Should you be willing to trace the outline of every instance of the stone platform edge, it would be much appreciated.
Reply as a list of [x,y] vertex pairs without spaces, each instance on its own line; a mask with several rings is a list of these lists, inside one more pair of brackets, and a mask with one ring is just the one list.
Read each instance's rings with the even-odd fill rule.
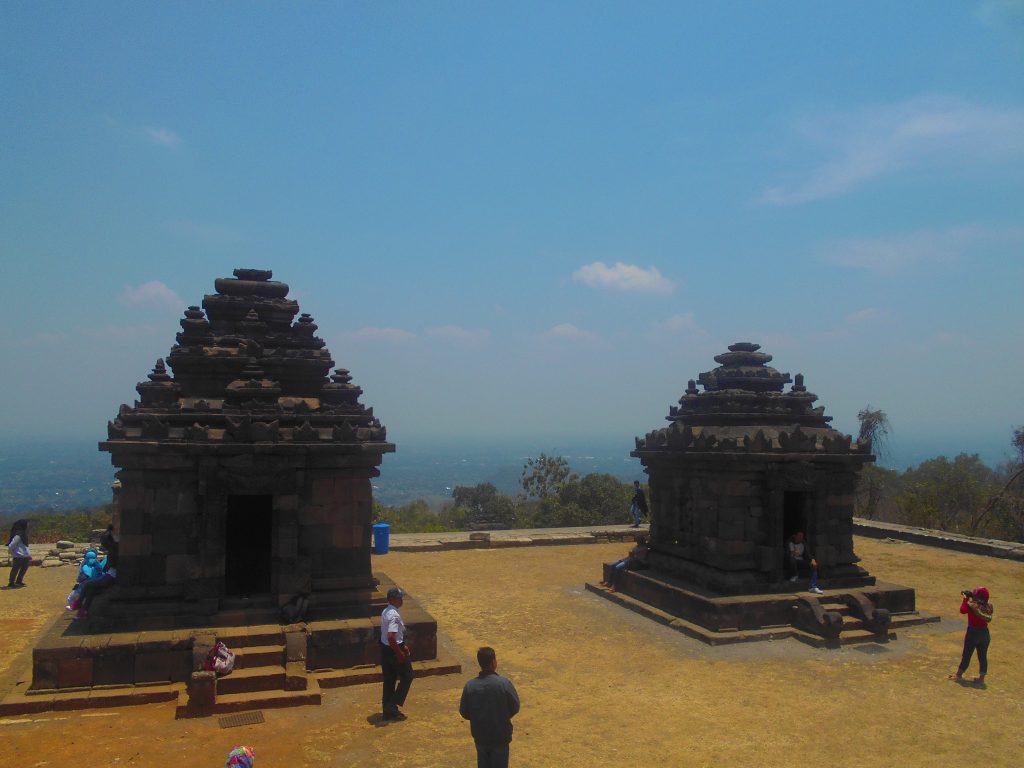
[[392,552],[433,552],[472,549],[490,549],[535,546],[553,546],[583,544],[597,544],[613,542],[631,542],[636,534],[648,534],[647,525],[638,529],[622,525],[591,527],[547,529],[519,529],[476,532],[410,533],[391,534],[388,549]]
[[1024,563],[1024,543],[974,537],[951,532],[893,523],[870,520],[854,517],[853,522],[854,533],[861,536],[879,539],[890,539],[984,556],[1015,560]]

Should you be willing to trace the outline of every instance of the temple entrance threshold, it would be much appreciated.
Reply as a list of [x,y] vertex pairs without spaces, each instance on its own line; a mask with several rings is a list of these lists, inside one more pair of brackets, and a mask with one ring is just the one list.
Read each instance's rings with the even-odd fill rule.
[[272,495],[232,495],[228,497],[225,518],[225,595],[231,597],[246,597],[271,593],[273,522]]

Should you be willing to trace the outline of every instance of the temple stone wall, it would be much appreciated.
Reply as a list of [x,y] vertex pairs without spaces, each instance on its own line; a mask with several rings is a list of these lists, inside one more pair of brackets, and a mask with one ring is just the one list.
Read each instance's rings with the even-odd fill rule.
[[[270,271],[235,270],[236,277],[217,279],[214,293],[187,309],[168,359],[173,375],[161,359],[137,389],[141,399],[120,409],[100,447],[109,452],[118,472],[116,535],[121,543],[117,584],[95,602],[93,623],[123,624],[132,618],[180,615],[184,624],[237,614],[239,598],[274,610],[299,595],[309,596],[311,613],[322,617],[356,604],[368,605],[375,585],[370,563],[372,485],[384,453],[394,450],[381,423],[359,401],[360,391],[344,368],[327,377],[333,362],[308,313],[298,317],[298,303],[287,298],[288,285],[270,280]],[[245,568],[253,569],[252,589],[245,584]]]
[[633,455],[641,460],[650,478],[651,536],[651,565],[660,572],[724,594],[768,592],[784,588],[786,541],[797,529],[804,532],[825,580],[846,585],[874,583],[872,578],[858,566],[853,547],[853,503],[858,474],[863,463],[873,460],[869,445],[858,445],[832,428],[798,373],[792,390],[782,391],[792,378],[767,366],[772,356],[759,352],[756,344],[739,343],[715,358],[722,366],[699,376],[704,393],[692,379],[678,406],[670,409],[668,426],[638,438]]

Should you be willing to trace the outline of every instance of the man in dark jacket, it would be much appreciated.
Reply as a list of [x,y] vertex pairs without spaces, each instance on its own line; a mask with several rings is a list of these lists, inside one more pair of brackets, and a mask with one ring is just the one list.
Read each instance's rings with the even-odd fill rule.
[[509,750],[513,729],[511,718],[517,714],[520,708],[519,697],[511,681],[496,673],[497,664],[495,651],[489,647],[481,647],[476,654],[481,671],[478,676],[465,684],[460,703],[460,713],[463,718],[470,721],[472,735],[476,744],[478,768],[507,768],[509,761]]

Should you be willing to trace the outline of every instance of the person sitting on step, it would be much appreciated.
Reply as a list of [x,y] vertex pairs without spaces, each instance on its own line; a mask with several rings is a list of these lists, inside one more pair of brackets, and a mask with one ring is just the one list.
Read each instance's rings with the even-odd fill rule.
[[809,591],[815,594],[823,594],[823,590],[818,587],[818,574],[817,561],[811,555],[805,542],[804,532],[796,530],[787,543],[787,571],[792,572],[789,582],[796,582],[803,572],[807,572],[810,577],[810,586]]

